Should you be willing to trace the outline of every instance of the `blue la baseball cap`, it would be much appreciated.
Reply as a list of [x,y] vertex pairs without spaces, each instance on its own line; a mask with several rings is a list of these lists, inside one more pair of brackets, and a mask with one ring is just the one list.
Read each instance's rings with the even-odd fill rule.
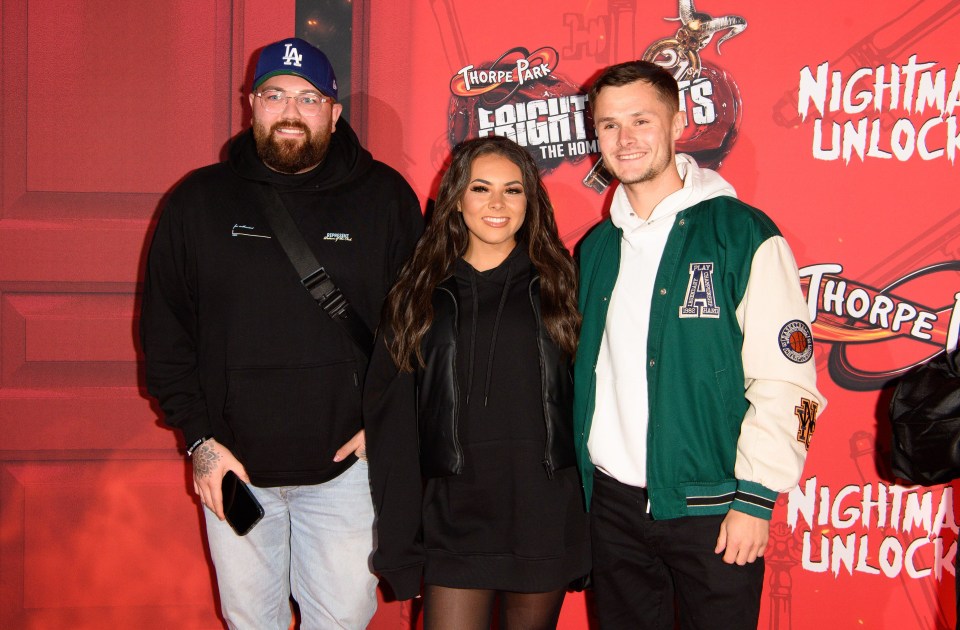
[[299,38],[288,38],[268,45],[264,48],[259,57],[256,68],[253,86],[254,90],[270,77],[287,74],[299,76],[308,81],[321,92],[327,96],[337,98],[337,83],[333,68],[325,54],[308,42]]

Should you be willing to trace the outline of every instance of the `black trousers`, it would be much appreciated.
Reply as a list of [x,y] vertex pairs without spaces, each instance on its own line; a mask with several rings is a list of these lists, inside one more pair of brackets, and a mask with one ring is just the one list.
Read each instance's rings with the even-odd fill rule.
[[721,554],[713,553],[724,516],[698,516],[656,521],[647,512],[647,495],[645,489],[625,485],[597,470],[591,506],[594,598],[601,630],[672,630],[677,613],[682,630],[755,630],[758,622],[764,567],[762,557],[744,566],[723,563]]

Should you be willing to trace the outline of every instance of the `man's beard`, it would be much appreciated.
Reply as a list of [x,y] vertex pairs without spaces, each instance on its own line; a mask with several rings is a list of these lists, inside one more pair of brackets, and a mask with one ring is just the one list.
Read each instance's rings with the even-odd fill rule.
[[651,164],[646,170],[639,174],[627,179],[621,178],[617,173],[613,173],[622,184],[630,185],[643,183],[654,180],[668,168],[672,164],[675,162],[675,156],[673,151],[669,151],[659,163]]
[[[257,152],[262,161],[270,168],[282,173],[295,174],[313,167],[323,161],[330,144],[331,132],[326,126],[315,134],[301,121],[293,120],[285,121],[281,120],[274,123],[269,130],[260,122],[254,122],[253,129]],[[303,142],[287,139],[279,139],[275,132],[281,127],[301,129],[304,133]]]

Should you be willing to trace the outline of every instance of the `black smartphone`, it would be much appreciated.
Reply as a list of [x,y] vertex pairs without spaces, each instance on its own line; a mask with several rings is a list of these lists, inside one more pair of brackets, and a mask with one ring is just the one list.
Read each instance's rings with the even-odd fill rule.
[[248,533],[264,515],[264,510],[246,484],[233,471],[227,471],[222,481],[223,504],[226,520],[238,535],[242,536]]

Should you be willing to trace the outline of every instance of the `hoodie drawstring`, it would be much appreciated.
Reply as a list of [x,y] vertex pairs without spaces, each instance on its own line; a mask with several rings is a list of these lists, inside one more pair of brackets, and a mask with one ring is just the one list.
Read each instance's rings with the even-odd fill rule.
[[507,297],[512,271],[512,264],[508,263],[506,276],[503,287],[494,325],[489,354],[485,381],[484,396],[484,406],[487,406],[488,397],[497,338],[499,326]]
[[475,349],[476,343],[479,299],[476,281],[476,272],[472,268],[469,274],[470,280],[472,309],[471,310],[471,333],[469,355],[467,379],[467,384],[466,405],[469,406],[470,399],[472,391],[475,356]]
[[[471,316],[471,329],[467,381],[466,405],[469,405],[473,383],[478,322],[479,296],[476,278],[478,273],[471,268],[469,275],[472,301]],[[495,319],[489,350],[485,379],[484,392],[484,407],[487,406],[498,332],[508,294],[513,268],[512,262],[508,262],[506,274]]]

